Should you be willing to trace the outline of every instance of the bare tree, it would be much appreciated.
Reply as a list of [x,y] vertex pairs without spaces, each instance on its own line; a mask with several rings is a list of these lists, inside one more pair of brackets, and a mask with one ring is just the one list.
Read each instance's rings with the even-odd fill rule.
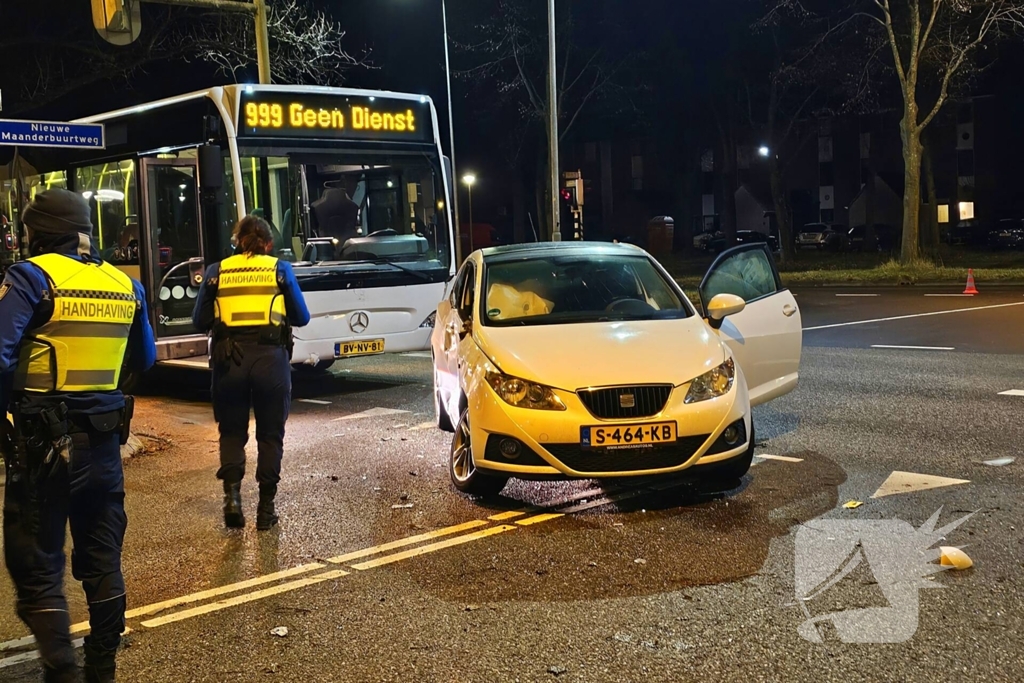
[[[510,108],[522,124],[508,141],[511,146],[507,151],[509,159],[518,160],[524,143],[531,138],[528,131],[547,120],[550,104],[545,84],[548,72],[546,17],[543,4],[527,0],[496,0],[489,18],[475,27],[473,39],[459,44],[459,50],[470,66],[458,72],[459,77],[468,80],[491,109]],[[630,69],[637,61],[637,55],[621,49],[615,42],[615,30],[596,18],[601,13],[593,7],[585,25],[575,16],[569,3],[559,3],[557,100],[555,104],[559,121],[559,143],[565,140],[582,118],[601,106],[608,112],[619,113],[636,105],[631,96],[639,86],[627,78]],[[538,207],[541,217],[546,216],[549,203],[545,201],[544,168],[538,171]],[[552,221],[541,219],[541,225],[550,225]]]
[[[159,63],[204,62],[236,81],[242,69],[255,63],[255,50],[251,16],[174,7],[144,6],[143,34],[129,46],[111,46],[102,41],[92,28],[87,3],[81,3],[82,12],[40,12],[30,3],[4,3],[0,11],[0,25],[19,28],[0,35],[0,52],[18,55],[19,68],[4,71],[5,112],[19,112],[39,108],[101,82],[120,79],[130,83],[145,68]],[[367,54],[354,56],[340,46],[345,33],[332,17],[305,4],[305,0],[272,0],[268,4],[268,21],[273,79],[279,82],[341,85],[349,68],[367,66]]]
[[901,261],[908,262],[920,257],[921,174],[923,150],[922,135],[949,99],[952,88],[975,68],[978,52],[989,43],[1024,28],[1024,3],[1020,0],[851,0],[832,16],[834,23],[827,35],[868,33],[881,37],[889,49],[902,97],[902,118],[900,126],[905,167],[904,218]]

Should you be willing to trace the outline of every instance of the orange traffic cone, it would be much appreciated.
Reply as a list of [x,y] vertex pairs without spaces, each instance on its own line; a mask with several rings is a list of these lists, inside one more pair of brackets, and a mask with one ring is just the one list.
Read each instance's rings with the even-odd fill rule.
[[980,293],[976,288],[973,273],[973,269],[969,269],[966,288],[963,295],[975,295]]

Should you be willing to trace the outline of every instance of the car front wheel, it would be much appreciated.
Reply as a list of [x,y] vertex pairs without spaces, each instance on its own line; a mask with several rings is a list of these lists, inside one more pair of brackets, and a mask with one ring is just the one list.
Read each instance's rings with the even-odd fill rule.
[[709,474],[709,478],[717,483],[733,483],[741,479],[750,469],[754,455],[755,445],[755,440],[753,424],[751,424],[751,432],[748,449],[741,455],[737,457],[718,465],[713,465],[713,469]]
[[449,467],[450,475],[454,486],[461,492],[481,496],[491,496],[496,495],[504,488],[508,481],[508,477],[483,474],[476,468],[474,460],[468,409],[465,409],[461,416],[453,437],[450,456]]

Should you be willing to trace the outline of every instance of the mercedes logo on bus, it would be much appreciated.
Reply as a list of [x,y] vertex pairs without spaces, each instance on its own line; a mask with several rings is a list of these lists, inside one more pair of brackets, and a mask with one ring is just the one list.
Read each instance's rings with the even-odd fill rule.
[[367,329],[369,321],[368,313],[361,311],[357,311],[350,316],[349,322],[349,326],[353,333],[357,334],[361,334]]

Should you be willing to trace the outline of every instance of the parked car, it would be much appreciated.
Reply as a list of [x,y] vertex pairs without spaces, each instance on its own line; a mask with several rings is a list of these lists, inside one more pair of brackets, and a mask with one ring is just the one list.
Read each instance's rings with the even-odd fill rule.
[[[877,250],[883,252],[893,251],[901,246],[901,230],[892,226],[883,224],[875,224],[874,231]],[[849,249],[855,251],[861,251],[865,250],[866,226],[862,225],[852,227],[848,232],[848,239]]]
[[940,234],[942,241],[950,245],[983,246],[988,243],[990,230],[976,218],[972,218],[953,223],[948,223]]
[[844,250],[849,247],[849,239],[847,227],[839,224],[812,223],[804,226],[797,236],[796,244],[797,248],[812,247],[821,250],[827,249],[837,251]]
[[996,249],[1020,249],[1024,248],[1024,220],[1020,219],[1003,219],[998,222],[996,229],[990,232],[988,238],[988,243],[991,248]]
[[779,243],[778,238],[774,235],[770,235],[759,231],[745,230],[737,231],[735,240],[733,244],[728,244],[724,234],[718,233],[707,243],[706,250],[716,253],[720,253],[733,246],[744,244],[767,244],[772,252],[779,252]]
[[475,251],[466,259],[446,299],[439,304],[431,340],[437,426],[454,433],[448,462],[451,481],[459,491],[483,495],[498,493],[510,478],[610,478],[676,474],[687,471],[705,479],[734,482],[746,473],[753,457],[755,438],[751,408],[790,392],[798,383],[802,333],[800,310],[792,294],[783,287],[771,255],[763,245],[747,244],[717,256],[699,289],[702,305],[695,307],[667,272],[646,252],[634,246],[576,242],[515,245]]

